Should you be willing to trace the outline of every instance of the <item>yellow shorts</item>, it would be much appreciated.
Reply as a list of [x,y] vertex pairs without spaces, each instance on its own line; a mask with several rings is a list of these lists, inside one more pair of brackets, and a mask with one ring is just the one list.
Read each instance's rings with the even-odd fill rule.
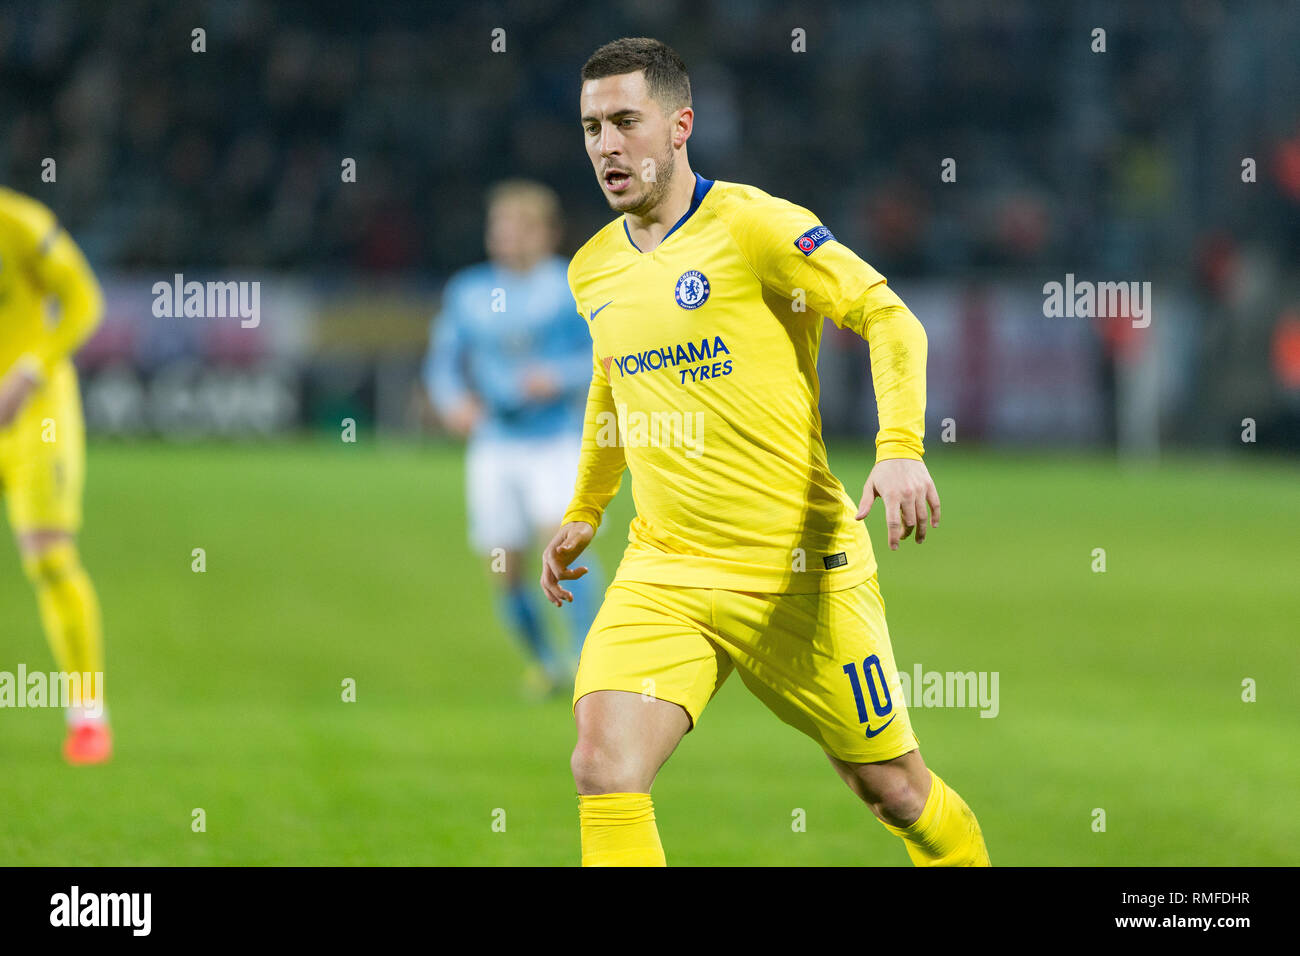
[[75,370],[70,362],[62,362],[32,395],[10,427],[0,430],[0,492],[4,496],[11,529],[15,532],[43,529],[75,531],[80,529],[85,468],[84,426]]
[[849,762],[862,763],[890,760],[920,746],[909,721],[885,620],[885,609],[874,575],[861,585],[844,590],[809,594],[768,594],[626,582],[611,585],[584,645],[575,682],[574,706],[583,695],[600,690],[628,691],[675,703],[687,710],[693,729],[706,705],[735,667],[747,687],[778,717],[816,741],[828,754]]

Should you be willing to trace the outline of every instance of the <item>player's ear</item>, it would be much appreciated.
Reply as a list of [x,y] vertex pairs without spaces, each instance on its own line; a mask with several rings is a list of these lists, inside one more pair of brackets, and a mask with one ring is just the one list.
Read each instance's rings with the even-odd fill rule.
[[685,144],[692,132],[694,112],[692,106],[687,106],[675,111],[671,124],[673,131],[673,144],[679,147]]

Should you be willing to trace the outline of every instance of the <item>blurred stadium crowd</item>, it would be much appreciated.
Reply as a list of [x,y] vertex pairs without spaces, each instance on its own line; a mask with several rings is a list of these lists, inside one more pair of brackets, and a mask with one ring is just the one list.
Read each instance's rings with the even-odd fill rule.
[[[103,272],[162,278],[183,267],[359,283],[398,282],[426,292],[425,321],[448,274],[482,258],[482,193],[506,176],[530,176],[554,186],[567,204],[566,254],[611,217],[592,179],[575,114],[578,68],[596,45],[620,35],[654,35],[672,44],[691,68],[697,124],[690,146],[692,165],[706,176],[757,185],[813,209],[905,295],[943,282],[957,330],[981,290],[999,282],[1032,293],[1066,276],[1154,283],[1157,323],[1173,326],[1162,371],[1148,370],[1160,433],[1178,441],[1230,443],[1244,415],[1261,420],[1261,438],[1300,449],[1300,70],[1300,17],[1293,4],[1204,0],[1152,5],[917,2],[703,2],[282,5],[259,0],[94,3],[52,1],[0,6],[0,179],[51,204]],[[1077,362],[1098,397],[1096,419],[1068,437],[1114,439],[1117,367],[1134,361],[1131,338],[1093,329]],[[855,432],[863,382],[850,403],[827,411],[828,425]],[[990,336],[963,330],[963,351],[996,347]],[[41,182],[43,158],[58,158],[58,184]],[[339,181],[344,157],[356,159],[356,183]],[[990,377],[996,363],[973,361],[965,374]],[[505,28],[506,51],[491,53],[491,30]],[[940,163],[956,159],[956,182],[941,182]],[[1257,182],[1241,181],[1246,157],[1257,163]],[[790,49],[795,29],[805,30],[807,53]],[[205,29],[206,53],[191,51],[196,27]],[[1094,52],[1096,27],[1105,28],[1106,52]]]

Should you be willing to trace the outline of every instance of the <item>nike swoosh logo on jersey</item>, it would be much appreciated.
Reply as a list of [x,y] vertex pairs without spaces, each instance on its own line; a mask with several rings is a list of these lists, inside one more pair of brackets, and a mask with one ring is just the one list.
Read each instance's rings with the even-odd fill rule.
[[872,738],[885,730],[893,721],[897,715],[891,717],[889,721],[878,729],[874,731],[868,726],[865,731],[867,738]]
[[593,311],[589,321],[594,321],[598,313],[610,304],[612,303],[612,299],[610,301],[601,306]]

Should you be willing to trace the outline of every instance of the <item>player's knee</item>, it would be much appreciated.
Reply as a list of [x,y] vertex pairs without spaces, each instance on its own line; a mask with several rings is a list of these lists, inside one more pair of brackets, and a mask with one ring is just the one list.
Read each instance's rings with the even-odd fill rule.
[[31,582],[38,587],[57,581],[71,573],[78,566],[79,558],[76,547],[71,537],[66,535],[37,537],[32,535],[20,538],[20,549],[23,569]]
[[605,742],[580,739],[571,756],[571,769],[577,790],[580,794],[648,792],[648,785],[638,763]]
[[911,825],[921,816],[928,796],[916,780],[900,770],[874,767],[858,775],[860,783],[859,794],[878,818],[891,826],[904,827]]
[[908,827],[920,817],[925,805],[925,798],[918,789],[909,783],[883,792],[878,801],[872,805],[872,809],[878,818],[896,827]]

